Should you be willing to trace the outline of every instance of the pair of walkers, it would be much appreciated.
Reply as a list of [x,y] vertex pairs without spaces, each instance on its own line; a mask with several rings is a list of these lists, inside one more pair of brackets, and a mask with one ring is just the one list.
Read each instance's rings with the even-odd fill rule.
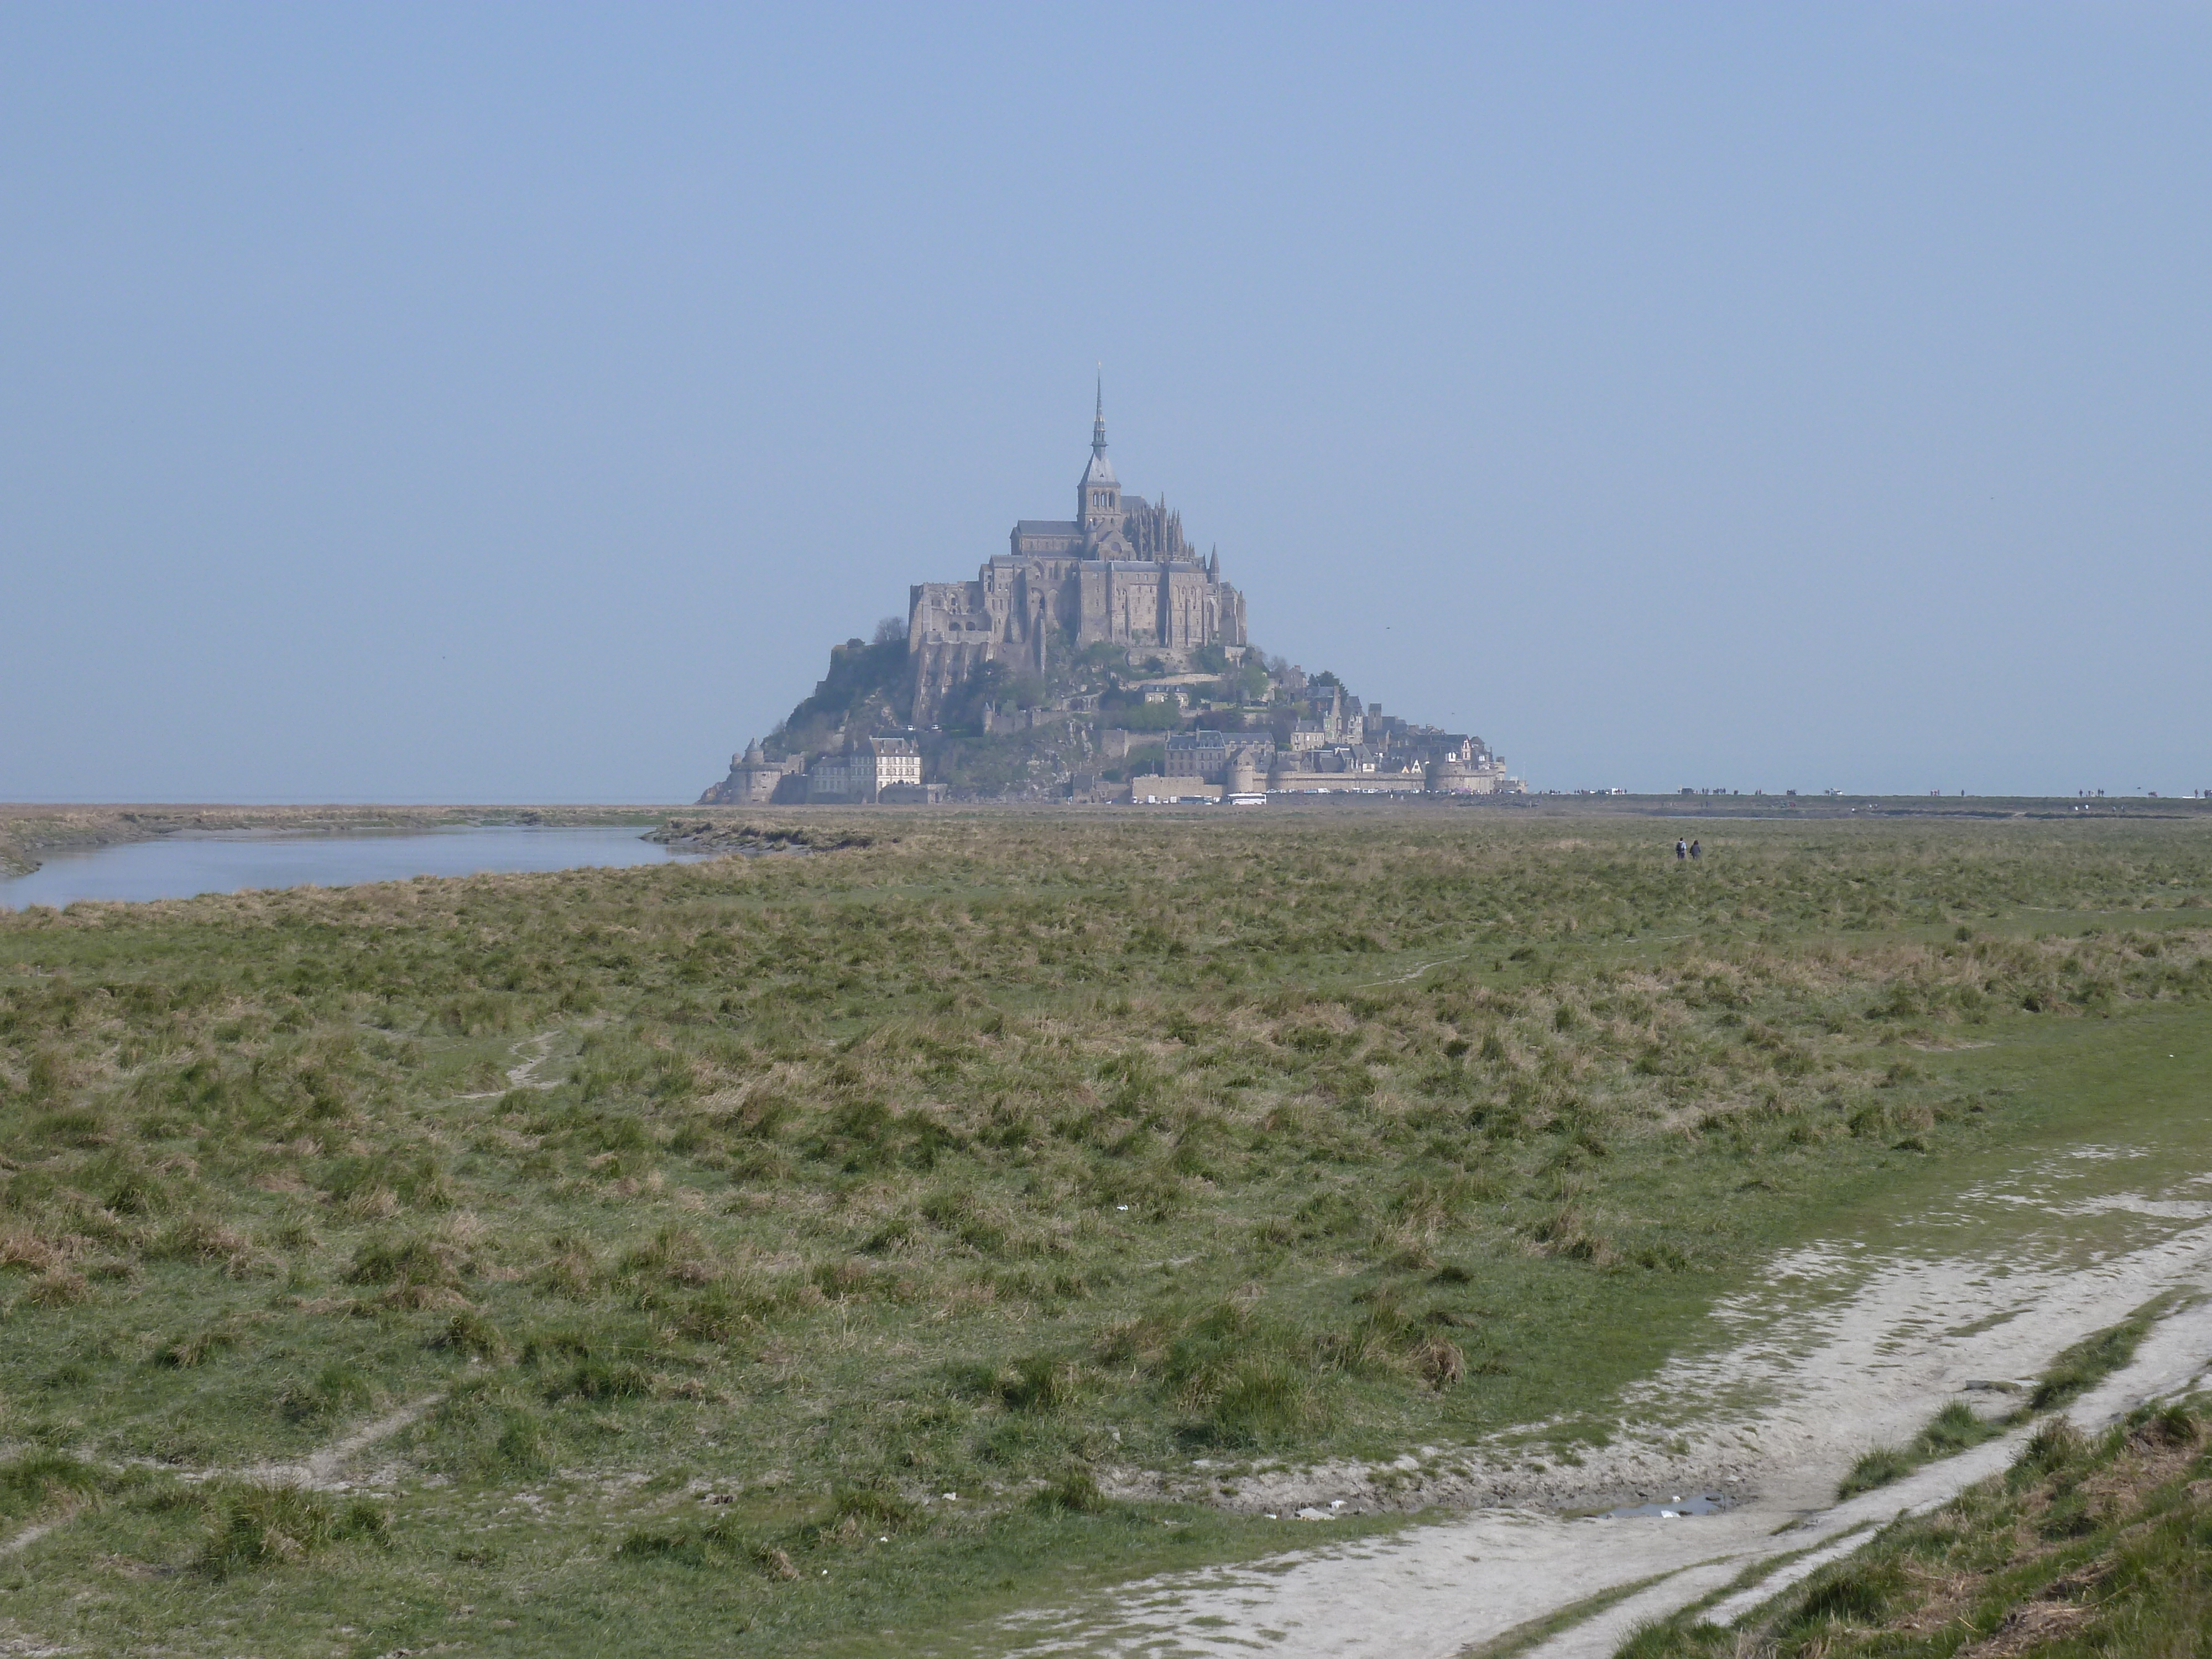
[[1684,841],[1678,838],[1675,849],[1675,854],[1678,860],[1694,860],[1701,857],[1701,849],[1697,840]]

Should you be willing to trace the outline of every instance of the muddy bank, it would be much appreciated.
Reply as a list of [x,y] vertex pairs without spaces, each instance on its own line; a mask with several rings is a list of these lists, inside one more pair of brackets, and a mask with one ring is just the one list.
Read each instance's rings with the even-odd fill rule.
[[768,825],[725,819],[672,817],[643,837],[678,850],[711,853],[817,853],[870,847],[880,840],[894,843],[900,838],[830,824]]

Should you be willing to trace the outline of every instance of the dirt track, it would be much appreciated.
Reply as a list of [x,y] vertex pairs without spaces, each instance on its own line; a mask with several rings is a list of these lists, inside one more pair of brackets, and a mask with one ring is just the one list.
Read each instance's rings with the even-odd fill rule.
[[[1108,1601],[1022,1616],[1011,1623],[1023,1653],[1170,1656],[1298,1655],[1448,1659],[1595,1597],[1652,1581],[1531,1650],[1547,1659],[1602,1659],[1637,1621],[1675,1609],[1731,1582],[1750,1564],[1832,1542],[1838,1550],[1902,1509],[1931,1507],[2009,1461],[2020,1431],[1840,1505],[1832,1500],[1838,1479],[1870,1445],[1903,1441],[1952,1398],[1994,1405],[2005,1396],[1966,1385],[2033,1376],[2059,1350],[2166,1290],[2212,1292],[2212,1202],[2114,1194],[2063,1202],[2045,1183],[2042,1212],[2051,1218],[2130,1212],[2157,1237],[2100,1258],[2024,1265],[2019,1255],[1938,1256],[1841,1243],[1791,1252],[1772,1263],[1765,1288],[1717,1310],[1733,1341],[1668,1367],[1623,1402],[1647,1421],[1574,1471],[1498,1475],[1527,1492],[1521,1502],[1361,1546],[1312,1548],[1244,1567],[1166,1576],[1126,1587]],[[2198,1304],[2164,1321],[2131,1364],[2071,1409],[2085,1427],[2110,1420],[2144,1398],[2183,1388],[2212,1364],[2212,1304]],[[1723,1486],[1744,1497],[1736,1508],[1706,1516],[1565,1519],[1556,1507],[1592,1490],[1683,1495]],[[1683,1401],[1723,1402],[1698,1425],[1681,1421]]]

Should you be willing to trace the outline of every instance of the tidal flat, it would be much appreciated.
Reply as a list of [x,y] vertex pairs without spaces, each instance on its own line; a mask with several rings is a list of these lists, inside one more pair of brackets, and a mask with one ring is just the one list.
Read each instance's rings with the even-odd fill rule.
[[757,829],[859,827],[836,850],[647,868],[441,879],[0,915],[0,1638],[100,1653],[854,1654],[1004,1651],[1009,1613],[1145,1576],[1291,1548],[1275,1493],[1329,1469],[1351,1533],[1483,1501],[1609,1502],[1596,1455],[1655,1412],[1646,1388],[1779,1253],[1838,1233],[1940,1225],[2001,1160],[2124,1141],[2135,1186],[2205,1172],[2201,1127],[2167,1066],[2212,1042],[2212,826],[2197,821],[1698,821],[1705,858],[1677,862],[1668,821],[1374,806],[1229,815],[898,812],[732,815]]

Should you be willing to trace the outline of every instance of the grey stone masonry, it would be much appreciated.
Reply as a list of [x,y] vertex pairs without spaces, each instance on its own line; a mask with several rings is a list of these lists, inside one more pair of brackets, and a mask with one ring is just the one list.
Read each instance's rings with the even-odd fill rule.
[[1102,398],[1094,422],[1091,457],[1078,483],[1075,516],[1068,520],[1021,520],[1012,527],[1007,552],[988,560],[974,582],[917,583],[911,591],[908,638],[913,685],[912,719],[917,727],[933,726],[947,695],[980,663],[996,660],[1017,670],[1045,671],[1055,649],[1077,652],[1100,641],[1145,651],[1183,666],[1202,646],[1242,647],[1247,643],[1244,596],[1220,579],[1218,554],[1202,558],[1185,538],[1179,514],[1121,490],[1107,453]]

